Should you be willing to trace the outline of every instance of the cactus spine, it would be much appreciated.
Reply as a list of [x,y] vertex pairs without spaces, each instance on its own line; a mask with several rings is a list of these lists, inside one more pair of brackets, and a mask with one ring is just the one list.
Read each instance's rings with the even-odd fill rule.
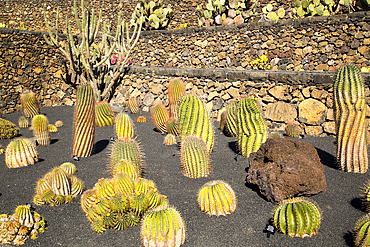
[[33,117],[32,121],[32,125],[33,133],[39,145],[49,145],[51,141],[51,139],[49,129],[48,127],[49,123],[47,117],[43,115],[37,115]]
[[360,218],[356,223],[356,225],[354,229],[354,246],[358,247],[363,246],[369,246],[370,238],[370,214],[367,214]]
[[14,168],[26,166],[31,165],[38,161],[38,153],[36,149],[36,147],[33,143],[33,142],[28,139],[24,138],[17,138],[9,143],[6,149],[5,154],[5,162],[9,169],[10,168]]
[[113,125],[115,120],[115,116],[113,111],[112,108],[109,103],[104,100],[103,101],[97,102],[95,106],[96,126],[100,127],[109,126]]
[[111,170],[113,171],[116,164],[123,160],[131,161],[134,164],[138,174],[141,174],[142,166],[143,166],[142,157],[143,156],[140,150],[139,144],[133,139],[129,138],[119,138],[112,146],[112,148],[110,156],[111,157],[110,166]]
[[126,114],[122,112],[117,115],[117,117],[115,127],[116,134],[118,138],[133,138],[135,135],[135,127],[133,122],[131,118]]
[[182,143],[187,136],[192,135],[200,138],[206,143],[209,154],[212,152],[214,144],[214,135],[212,123],[208,115],[204,105],[202,101],[195,95],[191,94],[187,94],[180,99],[178,112],[179,120],[179,134]]
[[360,173],[365,173],[368,168],[368,155],[367,155],[365,118],[366,110],[364,88],[363,80],[360,71],[355,65],[349,64],[340,67],[337,71],[334,86],[334,100],[335,102],[334,109],[336,125],[337,141],[337,161],[341,170],[349,172]]
[[184,176],[191,178],[195,178],[206,177],[211,172],[209,154],[207,147],[203,140],[197,137],[193,136],[187,136],[181,144],[181,154],[182,172]]
[[318,229],[321,223],[321,214],[319,209],[314,202],[308,200],[302,197],[297,197],[284,200],[275,208],[273,217],[275,226],[279,231],[291,237],[310,237],[318,232]]
[[29,127],[29,123],[27,118],[25,116],[21,116],[18,121],[18,124],[19,128],[25,128]]
[[40,114],[40,110],[38,102],[33,92],[28,90],[27,90],[22,93],[21,92],[20,99],[21,103],[23,112],[25,117],[28,118],[32,118],[36,115],[38,115]]
[[127,105],[130,110],[132,114],[138,114],[140,111],[138,103],[137,98],[132,97],[128,99]]
[[237,118],[238,128],[238,148],[241,154],[245,157],[249,157],[251,152],[256,152],[260,148],[261,144],[265,142],[267,138],[267,129],[263,119],[261,115],[260,109],[256,101],[252,98],[244,97],[239,100],[238,106]]
[[185,86],[183,82],[180,78],[176,78],[169,81],[168,90],[168,96],[170,112],[170,116],[174,118],[178,118],[177,112],[178,104],[179,101],[186,91]]
[[74,118],[74,133],[72,153],[73,156],[82,157],[87,157],[91,155],[93,151],[94,142],[95,134],[95,102],[91,86],[85,85],[80,85],[77,90],[77,99],[75,107]]
[[166,133],[167,131],[166,126],[166,122],[169,118],[169,114],[167,110],[163,104],[162,103],[158,103],[151,107],[151,116],[155,127],[158,131]]

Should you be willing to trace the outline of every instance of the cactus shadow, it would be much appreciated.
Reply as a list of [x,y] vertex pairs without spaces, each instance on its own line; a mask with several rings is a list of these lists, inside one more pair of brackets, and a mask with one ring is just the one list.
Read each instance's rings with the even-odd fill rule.
[[353,198],[351,201],[351,205],[356,209],[361,210],[363,212],[367,213],[367,209],[366,205],[362,199],[357,197],[358,198]]
[[50,145],[51,145],[59,141],[58,139],[51,139]]
[[354,243],[353,233],[349,231],[346,233],[345,233],[343,237],[347,245],[348,246],[353,247],[355,246]]
[[96,142],[94,146],[94,147],[95,152],[93,153],[97,154],[104,150],[108,145],[109,144],[109,140],[101,140],[97,142]]
[[238,154],[237,145],[237,141],[230,141],[232,142],[228,142],[228,145],[231,150],[235,153]]
[[335,161],[335,157],[329,153],[325,151],[318,148],[316,148],[318,154],[320,158],[322,164],[334,169],[338,169],[338,167]]

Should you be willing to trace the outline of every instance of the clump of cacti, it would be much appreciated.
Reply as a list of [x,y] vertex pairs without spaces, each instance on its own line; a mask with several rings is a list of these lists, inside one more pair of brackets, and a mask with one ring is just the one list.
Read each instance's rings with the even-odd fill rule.
[[64,204],[73,201],[75,197],[82,193],[83,189],[83,182],[76,177],[72,176],[76,171],[75,165],[67,161],[58,167],[54,168],[51,172],[47,173],[44,177],[38,180],[36,188],[36,193],[34,197],[34,201],[35,205],[42,205],[47,204],[51,206],[56,206]]
[[45,232],[45,227],[46,223],[43,217],[27,205],[19,205],[15,210],[14,215],[0,214],[0,243],[4,244],[23,245],[28,238],[35,239],[38,237],[38,233],[42,233]]
[[359,247],[365,246],[369,246],[370,228],[370,214],[367,214],[362,217],[356,222],[355,227],[353,233],[354,246]]
[[294,122],[291,122],[287,124],[285,128],[285,135],[289,137],[293,137],[297,138],[299,137],[301,133],[301,129],[298,123]]
[[170,112],[170,116],[176,119],[176,118],[178,118],[177,112],[179,99],[180,100],[182,98],[186,91],[185,86],[183,82],[180,78],[177,78],[170,80],[168,86],[168,97]]
[[172,134],[176,136],[180,135],[179,134],[178,119],[171,117],[167,119],[166,123],[166,127],[167,133]]
[[33,117],[32,122],[32,127],[33,133],[37,141],[38,145],[48,145],[51,143],[51,139],[49,129],[49,123],[47,117],[43,115],[37,115]]
[[157,103],[151,107],[151,115],[155,128],[159,131],[165,133],[167,132],[166,126],[166,122],[169,118],[169,113],[166,108],[162,103]]
[[29,123],[27,118],[25,116],[21,116],[20,118],[19,116],[18,123],[19,128],[25,128],[29,127]]
[[38,102],[33,92],[29,90],[27,90],[20,94],[20,99],[22,107],[23,112],[25,117],[28,118],[32,118],[36,115],[38,115],[40,114],[40,110]]
[[211,171],[209,154],[208,149],[205,143],[201,138],[193,136],[187,136],[181,143],[181,157],[182,171],[183,175],[192,178],[196,178],[205,177],[209,175]]
[[136,122],[147,122],[147,118],[144,116],[138,116],[136,120]]
[[95,101],[92,88],[88,85],[80,85],[77,90],[77,99],[75,107],[74,118],[74,129],[73,140],[72,155],[78,157],[86,157],[90,156],[93,152],[94,143],[95,135]]
[[132,97],[128,99],[127,106],[130,110],[132,114],[138,114],[140,111],[139,105],[137,99],[138,98]]
[[317,234],[319,228],[321,223],[321,213],[317,205],[312,201],[302,197],[297,197],[295,198],[291,198],[284,200],[275,208],[273,218],[275,227],[282,233],[287,235],[291,237],[300,237],[302,238],[311,236]]
[[133,138],[135,135],[135,127],[133,122],[129,115],[128,115],[123,112],[122,112],[118,114],[116,118],[115,128],[116,134],[118,138]]
[[115,115],[111,106],[107,101],[103,100],[104,101],[97,102],[95,106],[95,116],[96,126],[100,127],[109,126],[113,125],[115,120]]
[[217,216],[231,214],[236,210],[237,204],[236,196],[234,191],[229,184],[223,181],[218,180],[208,182],[202,186],[198,193],[198,198],[197,200],[198,206],[201,212],[209,214],[210,216],[215,215]]
[[214,133],[212,123],[203,103],[196,95],[192,94],[188,94],[183,96],[179,102],[178,116],[179,126],[179,135],[182,143],[187,136],[193,135],[200,138],[206,143],[209,154],[212,152],[214,144]]
[[62,121],[58,120],[59,121],[56,121],[54,125],[59,128],[60,127],[62,127],[64,125]]
[[19,129],[15,124],[10,121],[0,118],[0,139],[9,139],[14,137],[18,135],[19,131]]
[[167,205],[165,205],[153,209],[147,212],[144,217],[142,222],[140,234],[141,234],[142,242],[145,247],[154,246],[174,247],[178,247],[185,243],[186,235],[186,228],[185,223],[180,214],[175,208]]
[[164,137],[164,141],[163,144],[166,145],[172,145],[177,144],[176,137],[172,134],[168,134]]
[[340,67],[336,73],[334,85],[334,109],[336,125],[337,143],[337,162],[341,170],[348,172],[365,173],[368,168],[368,158],[366,140],[366,131],[367,131],[365,122],[366,108],[364,88],[364,84],[360,70],[354,64],[348,64]]
[[48,124],[48,129],[50,133],[53,132],[57,132],[58,130],[56,126],[52,124]]
[[5,162],[9,169],[10,168],[14,168],[32,165],[38,161],[38,153],[36,147],[33,142],[28,139],[24,138],[17,138],[9,143],[6,149],[5,154]]

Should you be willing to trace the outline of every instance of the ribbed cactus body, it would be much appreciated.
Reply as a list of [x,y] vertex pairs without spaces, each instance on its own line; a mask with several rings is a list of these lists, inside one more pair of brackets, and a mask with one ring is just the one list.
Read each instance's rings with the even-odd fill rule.
[[95,184],[96,191],[98,199],[108,199],[114,195],[115,195],[113,183],[108,179],[107,179],[101,178],[103,179],[99,179],[98,183]]
[[5,153],[5,162],[9,169],[10,168],[14,168],[26,166],[31,165],[38,161],[38,153],[36,147],[33,143],[33,142],[28,139],[24,138],[17,138],[10,142],[7,147]]
[[364,173],[368,170],[368,159],[366,141],[366,131],[365,121],[366,109],[364,89],[364,85],[360,71],[355,65],[349,64],[340,67],[336,74],[334,86],[334,109],[336,125],[337,143],[337,161],[341,170],[349,172]]
[[147,210],[149,206],[149,202],[148,199],[145,194],[138,192],[137,192],[131,197],[130,202],[130,207],[133,212],[137,215],[142,216]]
[[113,125],[115,121],[115,117],[114,113],[110,104],[104,100],[103,101],[97,102],[95,106],[95,116],[96,126],[100,127],[109,126]]
[[202,186],[198,193],[198,200],[197,200],[199,208],[201,212],[206,213],[210,215],[215,215],[217,216],[231,214],[236,210],[237,203],[236,196],[234,191],[229,184],[223,181],[218,180],[208,182]]
[[165,106],[161,103],[156,103],[158,104],[153,105],[151,109],[151,116],[155,127],[158,131],[166,133],[167,132],[166,123],[169,118],[169,114]]
[[167,119],[166,124],[167,133],[172,134],[175,136],[178,136],[179,135],[178,120],[178,119],[171,117]]
[[112,180],[112,182],[114,189],[114,191],[116,195],[123,195],[126,197],[131,197],[132,194],[133,196],[134,190],[134,182],[130,176],[126,174],[118,174],[120,175],[116,175]]
[[15,218],[21,225],[25,225],[27,227],[32,227],[35,222],[32,212],[29,206],[25,205],[19,205],[15,210],[14,214]]
[[211,171],[209,153],[206,145],[203,140],[197,137],[193,136],[187,136],[181,144],[181,155],[182,171],[183,175],[192,178],[196,178],[205,177],[209,175]]
[[90,156],[93,152],[95,133],[95,101],[92,88],[88,85],[80,85],[77,90],[77,99],[75,107],[74,118],[74,129],[73,140],[72,155],[79,157],[86,157]]
[[175,247],[181,246],[185,242],[186,234],[186,229],[185,224],[181,216],[175,208],[168,206],[158,207],[151,210],[146,213],[143,219],[141,227],[141,236],[143,244],[146,247],[152,246]]
[[177,113],[178,103],[181,98],[185,93],[186,91],[185,86],[183,82],[180,78],[174,78],[176,79],[172,79],[169,81],[168,90],[168,97],[170,112],[170,116],[176,118],[178,118]]
[[29,127],[29,123],[27,118],[25,116],[21,116],[18,121],[18,124],[19,128],[25,128]]
[[126,114],[122,112],[117,115],[115,127],[116,134],[118,138],[133,138],[135,135],[135,127],[133,122],[131,118]]
[[58,130],[56,126],[52,124],[48,124],[48,127],[49,133],[55,132],[59,131]]
[[126,174],[130,176],[131,178],[135,180],[136,179],[140,176],[140,173],[136,167],[133,162],[127,160],[121,159],[123,160],[119,160],[119,162],[114,164],[112,168],[111,166],[111,171],[112,177],[113,177],[119,174]]
[[226,110],[226,127],[225,131],[229,136],[233,137],[237,137],[238,133],[238,126],[237,122],[238,120],[237,116],[238,110],[238,101],[236,100],[231,100]]
[[176,137],[172,134],[167,134],[164,139],[164,140],[163,144],[166,145],[172,145],[177,144]]
[[139,123],[146,122],[147,122],[147,118],[144,116],[138,116],[136,120],[136,122],[141,122]]
[[319,208],[313,202],[301,197],[296,197],[298,198],[293,198],[284,200],[275,208],[273,217],[275,226],[279,231],[291,237],[310,237],[318,232],[319,227],[321,223],[321,214]]
[[289,137],[293,137],[298,138],[300,136],[301,130],[300,125],[299,127],[298,123],[294,122],[290,122],[290,124],[289,122],[285,128],[285,134]]
[[19,131],[19,129],[15,124],[10,121],[0,118],[0,139],[9,139],[14,137],[18,135]]
[[225,110],[221,112],[220,117],[219,123],[219,127],[221,131],[228,134],[227,129],[227,124],[226,109]]
[[51,186],[52,191],[57,195],[64,195],[62,196],[70,195],[71,191],[71,187],[69,178],[65,171],[63,169],[59,168],[54,168],[50,174],[50,180],[48,181]]
[[238,104],[237,118],[238,130],[238,148],[241,154],[245,157],[249,157],[250,153],[255,152],[260,148],[261,144],[265,142],[267,138],[267,129],[264,121],[261,115],[260,109],[255,99],[245,97],[241,98]]
[[110,157],[111,158],[110,165],[112,171],[113,167],[121,160],[125,160],[130,161],[135,165],[135,167],[140,175],[141,174],[142,166],[142,154],[140,150],[139,144],[133,139],[129,138],[120,138],[116,140],[116,141],[112,146]]
[[137,98],[132,97],[128,99],[127,105],[130,110],[132,114],[138,114],[140,111],[138,103]]
[[75,165],[74,164],[69,162],[66,162],[62,164],[58,167],[62,169],[63,169],[68,176],[70,176],[74,174],[75,172],[76,174],[77,169]]
[[370,214],[367,214],[360,218],[356,223],[356,225],[353,232],[354,232],[354,237],[353,235],[354,241],[354,246],[359,247],[370,246]]
[[152,187],[152,189],[156,188],[156,187],[155,183],[151,180],[140,178],[138,178],[134,183],[134,188],[135,192],[139,192],[144,194],[148,192]]
[[48,127],[49,123],[47,117],[43,115],[37,115],[33,117],[32,121],[32,125],[33,133],[37,141],[38,145],[49,145],[51,141],[51,139],[49,129]]
[[212,123],[208,115],[203,103],[197,96],[192,94],[184,95],[179,102],[178,116],[179,124],[179,135],[181,139],[181,142],[188,136],[192,135],[200,138],[206,143],[209,153],[211,153],[213,149],[214,143],[214,135]]
[[33,92],[28,90],[27,90],[20,94],[20,99],[22,107],[23,112],[25,117],[28,118],[32,118],[36,115],[38,115],[40,114],[40,110],[38,102]]

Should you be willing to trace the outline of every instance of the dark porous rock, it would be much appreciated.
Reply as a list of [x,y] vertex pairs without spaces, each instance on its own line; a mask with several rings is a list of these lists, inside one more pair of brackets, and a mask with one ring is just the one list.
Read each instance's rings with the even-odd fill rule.
[[251,154],[249,158],[250,165],[247,176],[247,182],[258,186],[261,194],[265,196],[267,200],[276,203],[288,198],[299,196],[305,196],[317,194],[321,192],[325,192],[327,187],[323,166],[316,150],[313,145],[302,141],[279,138],[269,138],[260,148],[257,152]]

